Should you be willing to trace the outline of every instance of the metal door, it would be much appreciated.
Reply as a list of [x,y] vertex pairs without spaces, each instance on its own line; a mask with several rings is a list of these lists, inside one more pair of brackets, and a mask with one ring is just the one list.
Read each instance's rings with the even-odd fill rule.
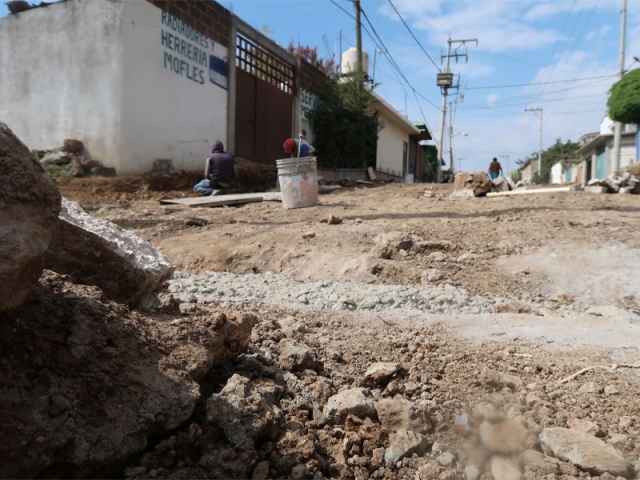
[[599,179],[604,179],[606,176],[606,155],[605,146],[600,146],[596,151],[597,158],[596,163],[596,177]]
[[246,38],[238,34],[236,57],[236,140],[235,151],[237,156],[262,163],[275,164],[276,160],[284,156],[282,145],[287,138],[292,136],[293,94],[293,68]]

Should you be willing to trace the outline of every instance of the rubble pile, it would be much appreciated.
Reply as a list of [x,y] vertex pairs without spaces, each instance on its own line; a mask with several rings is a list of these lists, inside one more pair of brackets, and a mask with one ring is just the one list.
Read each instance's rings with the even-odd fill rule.
[[[0,444],[0,470],[6,478],[111,477],[120,473],[130,458],[144,450],[150,437],[177,428],[190,417],[200,397],[199,382],[214,365],[247,349],[256,316],[217,309],[200,310],[197,315],[181,313],[178,302],[160,288],[173,271],[172,264],[150,244],[104,220],[94,219],[75,204],[62,198],[40,164],[4,123],[0,125],[0,311],[0,436],[9,440]],[[124,304],[137,305],[149,313],[131,310]],[[45,256],[47,266],[59,272],[44,270]],[[69,141],[69,149],[80,147]]]
[[631,194],[640,194],[640,163],[636,163],[627,167],[626,171],[620,174],[613,173],[604,179],[593,179],[587,182],[584,191],[591,193],[608,193]]
[[457,197],[482,197],[491,192],[499,192],[515,190],[517,185],[508,177],[498,177],[492,180],[485,172],[478,171],[472,173],[460,172],[455,175],[454,184],[454,191],[452,196]]
[[266,314],[254,330],[250,350],[226,362],[204,379],[203,390],[213,391],[198,415],[172,436],[163,440],[125,470],[125,478],[393,478],[450,479],[633,478],[640,466],[637,455],[640,418],[634,412],[614,406],[616,398],[605,390],[606,381],[625,386],[627,398],[640,393],[625,380],[633,373],[619,371],[616,381],[599,372],[559,385],[556,380],[577,369],[577,365],[559,366],[536,347],[520,342],[505,349],[504,345],[452,345],[442,327],[392,330],[385,336],[371,327],[359,327],[360,335],[346,339],[339,347],[327,340],[345,335],[354,328],[348,319],[330,318],[315,321],[303,315],[290,316],[283,311],[275,315]]
[[104,166],[101,161],[91,158],[85,148],[83,142],[73,139],[64,139],[62,147],[46,150],[32,150],[34,156],[49,173],[59,176],[65,175],[76,177],[83,177],[87,175],[106,176],[115,176],[115,169]]

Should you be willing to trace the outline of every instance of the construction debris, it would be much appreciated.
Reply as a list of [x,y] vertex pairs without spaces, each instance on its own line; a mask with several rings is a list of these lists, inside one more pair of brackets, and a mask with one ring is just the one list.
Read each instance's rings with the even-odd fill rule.
[[132,233],[104,220],[96,218],[88,214],[78,205],[63,198],[59,220],[47,252],[45,263],[47,268],[61,274],[69,275],[73,282],[100,287],[111,300],[134,306],[146,295],[158,289],[173,273],[174,267],[165,257],[148,243]]
[[584,190],[593,193],[610,193],[633,194],[640,194],[640,174],[634,174],[633,172],[640,170],[636,165],[640,165],[640,162],[627,167],[626,171],[619,175],[614,173],[611,174],[603,179],[593,179],[588,182]]
[[473,191],[474,196],[479,197],[484,196],[492,190],[494,184],[486,173],[478,171],[479,172],[469,173],[461,172],[456,175],[454,181],[454,190],[469,190]]
[[45,254],[55,227],[60,209],[61,197],[52,180],[43,170],[29,150],[14,134],[6,124],[0,122],[0,209],[0,289],[0,312],[19,307],[27,300],[43,270]]

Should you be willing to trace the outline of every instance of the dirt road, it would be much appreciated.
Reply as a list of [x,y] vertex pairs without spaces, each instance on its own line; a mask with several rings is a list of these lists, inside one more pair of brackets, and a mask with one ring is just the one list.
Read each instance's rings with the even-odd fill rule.
[[[158,199],[189,195],[188,190],[150,191],[143,180],[133,179],[126,185],[139,185],[124,193],[108,183],[87,189],[80,179],[59,187],[64,195],[79,202],[92,213],[138,233],[165,253],[180,272],[171,283],[171,290],[184,301],[252,309],[263,321],[253,347],[269,358],[279,353],[269,338],[269,323],[291,318],[306,325],[299,334],[328,363],[340,357],[332,371],[344,385],[355,384],[369,361],[398,361],[410,372],[417,365],[415,355],[447,359],[434,392],[421,398],[441,399],[450,421],[470,407],[479,393],[469,384],[485,365],[522,374],[536,395],[550,394],[549,385],[582,368],[590,365],[640,364],[640,278],[636,272],[640,264],[640,197],[628,195],[596,195],[580,192],[565,192],[484,199],[452,198],[449,186],[395,184],[347,188],[322,196],[317,207],[285,211],[279,202],[267,202],[211,209],[160,205]],[[630,368],[610,375],[596,368],[567,384],[567,397],[540,418],[553,417],[535,425],[566,427],[567,417],[575,415],[594,418],[632,462],[640,451],[635,427],[624,427],[625,439],[617,425],[623,416],[639,426],[640,369]],[[571,393],[588,381],[618,385],[616,396],[584,403],[581,411]],[[463,478],[464,461],[455,468],[440,461],[432,478]],[[460,459],[469,453],[442,429],[440,438]],[[526,478],[589,478],[588,472],[549,477],[532,474]],[[392,475],[367,465],[367,475]],[[343,218],[337,226],[326,223],[330,215]],[[273,476],[292,471],[271,466]],[[486,460],[474,460],[482,469],[491,470]],[[429,335],[435,335],[437,347],[427,345]]]

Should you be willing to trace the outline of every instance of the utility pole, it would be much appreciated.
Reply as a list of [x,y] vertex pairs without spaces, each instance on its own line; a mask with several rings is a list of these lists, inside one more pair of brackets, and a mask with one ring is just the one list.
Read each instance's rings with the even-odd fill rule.
[[506,155],[501,155],[498,157],[502,158],[506,158],[507,164],[506,176],[507,175],[508,175],[510,171],[509,155],[508,154]]
[[542,155],[542,151],[543,129],[543,109],[539,107],[535,108],[525,108],[525,112],[532,112],[539,116],[540,120],[539,135],[540,133],[539,147],[538,160],[537,173],[539,176],[541,171]]
[[356,37],[357,59],[357,76],[359,88],[362,89],[363,87],[363,61],[362,46],[361,23],[361,17],[360,0],[353,0],[354,4],[356,25]]
[[452,140],[453,136],[452,117],[452,102],[449,102],[449,154],[450,158],[449,167],[452,173],[454,168],[453,161],[453,145]]
[[[626,28],[627,6],[627,0],[623,0],[621,24],[620,51],[619,71],[618,78],[620,79],[624,76],[625,60]],[[613,148],[612,169],[614,172],[620,170],[621,156],[621,140],[622,126],[620,122],[616,122],[614,126],[614,143]]]
[[437,172],[438,176],[437,181],[441,182],[442,178],[443,143],[444,139],[445,124],[447,105],[448,88],[459,88],[453,85],[453,75],[450,71],[450,60],[453,56],[457,61],[459,57],[465,57],[468,61],[468,55],[465,53],[458,53],[457,49],[451,54],[451,49],[453,44],[459,44],[459,46],[464,46],[468,43],[473,43],[478,44],[477,39],[452,40],[449,36],[447,43],[448,44],[446,56],[441,56],[441,59],[446,58],[446,64],[445,71],[437,75],[437,85],[441,87],[442,93],[442,106],[437,159],[438,163]]

